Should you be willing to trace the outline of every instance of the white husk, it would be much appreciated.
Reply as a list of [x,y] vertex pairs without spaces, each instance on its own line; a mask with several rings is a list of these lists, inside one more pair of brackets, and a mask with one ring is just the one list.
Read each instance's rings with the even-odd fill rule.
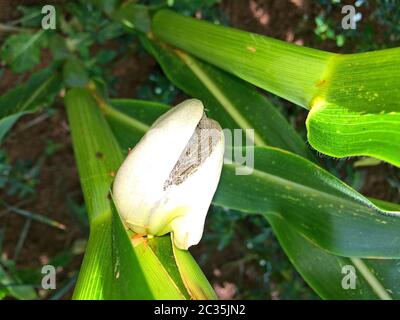
[[[222,168],[224,147],[224,138],[220,127],[216,122],[208,119],[204,115],[204,108],[200,100],[192,99],[181,103],[159,118],[141,140],[129,154],[119,169],[115,178],[113,189],[113,196],[117,208],[127,227],[140,234],[159,235],[172,232],[175,245],[179,248],[184,249],[196,244],[201,240],[206,215],[217,186]],[[175,172],[179,172],[178,160],[185,164],[184,154],[188,152],[187,146],[189,141],[197,141],[192,135],[202,129],[198,126],[200,121],[209,125],[213,128],[214,143],[210,153],[202,159],[201,163],[192,170],[188,170],[183,166],[184,175],[175,177]]]

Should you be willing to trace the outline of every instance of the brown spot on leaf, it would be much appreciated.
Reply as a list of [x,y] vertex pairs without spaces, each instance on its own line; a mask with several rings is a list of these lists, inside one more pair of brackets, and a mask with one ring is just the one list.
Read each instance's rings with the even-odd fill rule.
[[314,85],[317,87],[319,87],[325,84],[326,82],[326,80],[324,79],[320,80]]
[[98,151],[97,151],[95,155],[96,155],[96,158],[101,159],[105,156],[104,155],[102,152]]

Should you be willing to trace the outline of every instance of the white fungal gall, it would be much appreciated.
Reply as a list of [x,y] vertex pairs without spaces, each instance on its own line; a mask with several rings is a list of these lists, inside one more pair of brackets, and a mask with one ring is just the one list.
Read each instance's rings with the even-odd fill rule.
[[179,248],[186,249],[200,241],[203,232],[206,215],[219,181],[223,162],[224,138],[221,128],[217,122],[206,117],[202,102],[196,99],[190,99],[176,106],[159,118],[130,153],[122,164],[116,175],[113,188],[113,195],[116,206],[126,226],[137,233],[160,236],[172,231],[175,245]]

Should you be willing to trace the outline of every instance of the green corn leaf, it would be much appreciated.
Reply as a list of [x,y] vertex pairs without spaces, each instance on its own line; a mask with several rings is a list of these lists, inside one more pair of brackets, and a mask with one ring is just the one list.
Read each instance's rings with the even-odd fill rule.
[[[108,126],[95,99],[87,89],[77,88],[68,92],[65,99],[81,184],[89,216],[90,228],[90,235],[87,249],[74,293],[74,299],[190,299],[199,297],[190,293],[186,283],[180,277],[184,278],[189,284],[201,286],[207,294],[206,298],[216,298],[211,287],[202,273],[187,279],[187,273],[180,273],[177,262],[173,259],[166,260],[153,248],[163,245],[161,252],[172,251],[172,243],[169,236],[149,241],[145,238],[130,240],[131,235],[127,233],[112,203],[110,192],[113,176],[122,161],[122,154],[119,145]],[[185,250],[187,268],[195,270],[195,261],[190,259],[190,253]]]
[[[112,252],[113,276],[108,284],[109,286],[105,298],[112,299],[191,299],[184,286],[180,285],[181,281],[179,273],[173,259],[169,261],[165,261],[160,258],[149,244],[147,239],[143,238],[132,244],[123,226],[118,214],[114,208],[113,212],[112,229]],[[156,241],[164,243],[164,250],[171,250],[171,239],[168,235],[165,240],[157,237]]]
[[190,255],[184,250],[179,249],[173,246],[174,257],[179,271],[183,282],[187,290],[191,297],[202,300],[207,299],[218,299],[214,291],[211,286],[204,285],[204,275],[200,268],[195,262],[194,258]]
[[65,101],[73,142],[74,150],[83,192],[90,222],[90,236],[74,293],[74,299],[105,299],[107,295],[107,280],[113,276],[111,229],[112,225],[109,192],[112,181],[111,172],[117,170],[122,160],[118,145],[111,133],[107,129],[107,125],[99,112],[95,102],[88,92],[83,89],[73,89],[66,94]]
[[361,155],[375,157],[400,166],[400,159],[398,151],[400,147],[400,92],[398,88],[400,84],[400,48],[390,49],[365,53],[341,55],[303,47],[259,35],[220,26],[196,19],[185,17],[166,10],[161,10],[154,15],[152,28],[157,38],[221,68],[245,80],[310,110],[307,120],[308,138],[311,145],[316,149],[331,156],[338,157]]
[[[387,300],[400,298],[400,288],[398,284],[400,279],[400,273],[398,269],[398,260],[392,260],[388,259],[382,260],[351,258],[333,255],[320,248],[303,236],[298,233],[295,229],[279,216],[269,215],[268,220],[277,236],[280,243],[290,260],[302,276],[315,291],[324,299],[336,299],[340,300],[357,299],[380,299]],[[342,286],[343,279],[347,273],[343,271],[350,266],[354,268],[356,279],[354,288],[347,288]]]
[[299,105],[306,107],[315,95],[318,88],[314,85],[321,80],[320,78],[332,54],[318,50],[303,47],[255,34],[212,24],[204,21],[183,16],[168,10],[160,10],[153,16],[152,30],[155,36],[164,42],[186,51],[192,55],[219,67],[245,80]]
[[310,144],[323,153],[337,157],[364,155],[379,158],[400,167],[400,155],[398,151],[400,146],[400,92],[398,88],[400,84],[400,48],[348,55],[334,55],[325,72],[326,83],[322,85],[314,99],[306,122],[308,131],[308,137]]
[[386,211],[377,207],[370,201],[321,168],[306,159],[278,149],[255,147],[254,152],[254,172],[248,176],[235,174],[240,165],[234,163],[225,165],[214,203],[246,212],[271,212],[278,213],[299,232],[318,245],[332,253],[344,256],[394,258],[400,258],[399,243],[400,213],[396,211]]
[[[269,215],[268,220],[271,224],[275,233],[278,237],[280,243],[293,264],[310,285],[322,298],[329,299],[399,299],[400,295],[400,271],[398,267],[399,260],[391,259],[365,259],[341,257],[333,255],[319,248],[309,240],[302,236],[286,223],[282,218],[277,215]],[[347,266],[353,266],[357,275],[356,287],[347,290],[342,287],[342,283],[344,275],[342,269]],[[400,211],[400,206],[382,201],[374,200],[375,205],[379,205],[387,210],[395,210]]]

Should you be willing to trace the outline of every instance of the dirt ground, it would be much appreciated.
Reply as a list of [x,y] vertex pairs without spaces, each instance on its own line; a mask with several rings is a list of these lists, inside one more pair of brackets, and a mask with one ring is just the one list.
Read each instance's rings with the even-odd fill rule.
[[[55,115],[25,129],[26,125],[37,119],[38,115],[24,116],[17,124],[3,146],[9,155],[13,164],[18,159],[30,159],[37,162],[46,148],[47,141],[51,140],[63,147],[45,159],[41,166],[37,193],[29,198],[28,202],[18,207],[58,220],[66,226],[66,230],[60,230],[38,222],[32,222],[25,244],[17,261],[17,266],[22,268],[37,267],[53,256],[71,247],[75,240],[85,238],[86,234],[76,221],[67,202],[69,197],[78,203],[82,203],[79,180],[75,164],[68,125],[63,105],[57,104]],[[313,30],[314,23],[312,18],[316,9],[312,1],[302,0],[263,1],[259,0],[231,1],[225,0],[220,6],[227,16],[232,26],[242,29],[305,45],[316,46]],[[113,66],[114,74],[118,78],[117,93],[119,97],[135,97],[136,89],[156,66],[155,60],[149,58],[143,59],[136,56],[118,58]],[[362,191],[366,195],[391,201],[399,201],[399,194],[389,187],[384,177],[395,169],[388,165],[382,165],[366,169],[366,182]],[[17,215],[0,211],[1,226],[6,228],[3,253],[12,257],[25,219]],[[36,4],[42,2],[33,0],[15,1],[0,0],[0,23],[19,17],[15,9],[17,4]],[[226,281],[235,282],[236,269],[226,270],[223,279],[214,273],[219,261],[231,258],[217,253],[210,259],[216,263],[205,270],[211,281],[222,282]],[[13,87],[21,78],[7,70],[0,83],[0,94]],[[65,278],[80,265],[82,255],[77,255],[67,269],[59,271],[60,280]],[[1,191],[0,198],[11,204],[17,205],[21,201],[14,197],[10,197]],[[318,47],[327,50],[336,49],[334,42],[327,41]],[[246,279],[248,286],[256,285],[258,279],[252,276],[251,270]],[[232,251],[232,260],[242,253]],[[202,248],[195,249],[195,254],[201,254]],[[43,55],[43,65],[49,56]],[[303,121],[305,114],[301,114],[299,121]],[[311,18],[305,20],[305,15]],[[68,293],[65,298],[71,297]]]

